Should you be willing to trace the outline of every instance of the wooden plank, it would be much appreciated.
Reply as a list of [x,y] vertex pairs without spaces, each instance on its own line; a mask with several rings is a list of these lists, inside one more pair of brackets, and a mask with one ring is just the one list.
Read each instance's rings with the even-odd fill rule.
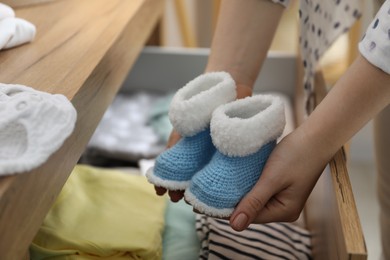
[[25,6],[35,5],[37,4],[41,4],[53,1],[57,1],[55,0],[2,0],[2,3],[5,4],[6,4],[14,8]]
[[187,9],[183,0],[174,0],[174,4],[180,30],[181,34],[181,38],[184,45],[184,47],[194,48],[197,44],[195,43],[197,42],[196,37],[194,33],[194,31],[190,24],[189,17]]
[[305,216],[306,222],[312,234],[313,253],[314,259],[351,259],[362,260],[367,259],[367,252],[361,227],[360,222],[356,208],[346,166],[345,158],[343,149],[341,149],[330,162],[328,167],[321,176],[308,201],[305,208]]
[[145,41],[162,13],[164,1],[156,0],[82,0],[66,0],[17,9],[17,16],[27,19],[36,25],[38,33],[35,42],[0,53],[0,82],[25,84],[39,90],[67,95],[79,113],[75,131],[60,149],[50,157],[49,161],[37,169],[25,174],[0,178],[0,259],[21,259],[26,253],[30,244],[45,216],[84,149],[99,121],[120,87],[138,55]]
[[345,242],[345,247],[348,254],[348,259],[355,260],[362,260],[367,259],[367,253],[363,235],[363,233],[355,203],[346,165],[346,159],[344,151],[339,150],[329,164],[331,173],[332,181],[335,187],[335,196],[338,198],[337,203],[339,214],[340,212],[341,226],[340,233],[342,232]]

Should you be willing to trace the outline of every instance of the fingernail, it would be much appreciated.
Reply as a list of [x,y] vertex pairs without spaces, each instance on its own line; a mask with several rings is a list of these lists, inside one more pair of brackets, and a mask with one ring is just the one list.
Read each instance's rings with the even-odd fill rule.
[[239,230],[243,230],[246,226],[248,219],[247,215],[243,213],[240,213],[234,220],[232,224],[234,228],[234,229]]

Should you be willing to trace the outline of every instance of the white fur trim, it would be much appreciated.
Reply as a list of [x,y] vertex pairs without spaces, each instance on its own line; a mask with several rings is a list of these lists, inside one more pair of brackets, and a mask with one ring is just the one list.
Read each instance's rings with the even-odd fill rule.
[[157,186],[165,188],[171,190],[184,190],[189,186],[190,182],[191,181],[179,181],[165,180],[160,178],[155,175],[154,174],[154,166],[147,170],[146,175],[146,176],[149,182]]
[[208,127],[210,122],[213,111],[222,104],[235,100],[236,96],[236,85],[230,74],[223,72],[211,72],[199,76],[186,84],[183,88],[179,89],[173,98],[170,106],[169,115],[170,120],[175,130],[179,132],[183,136],[192,136]]
[[211,135],[214,144],[220,152],[228,156],[236,156],[243,157],[255,153],[265,144],[276,139],[282,134],[285,124],[284,104],[280,98],[272,95],[258,95],[235,101],[221,106],[214,111],[211,121]]
[[234,209],[235,208],[222,208],[222,209],[209,206],[204,203],[200,201],[191,193],[189,189],[186,189],[184,194],[185,200],[189,203],[197,210],[201,213],[203,213],[209,216],[216,217],[228,217],[233,213]]

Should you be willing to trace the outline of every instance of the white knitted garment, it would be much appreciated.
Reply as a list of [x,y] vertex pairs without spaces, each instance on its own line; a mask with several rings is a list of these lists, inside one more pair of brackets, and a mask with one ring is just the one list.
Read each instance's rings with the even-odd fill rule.
[[29,87],[18,85],[4,84],[0,83],[0,175],[7,175],[25,172],[37,167],[44,163],[55,151],[59,149],[65,140],[72,132],[76,123],[77,112],[71,103],[65,96],[57,94],[51,94],[35,90]]

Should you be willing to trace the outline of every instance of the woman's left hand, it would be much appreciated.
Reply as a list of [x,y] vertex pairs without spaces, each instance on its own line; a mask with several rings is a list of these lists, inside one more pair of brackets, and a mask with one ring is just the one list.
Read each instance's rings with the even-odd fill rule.
[[230,218],[231,227],[238,231],[242,231],[252,223],[285,222],[291,222],[297,220],[302,210],[309,195],[328,161],[328,159],[320,159],[316,145],[309,140],[305,135],[296,130],[280,142],[271,154],[263,170],[261,177],[253,188],[240,202]]

